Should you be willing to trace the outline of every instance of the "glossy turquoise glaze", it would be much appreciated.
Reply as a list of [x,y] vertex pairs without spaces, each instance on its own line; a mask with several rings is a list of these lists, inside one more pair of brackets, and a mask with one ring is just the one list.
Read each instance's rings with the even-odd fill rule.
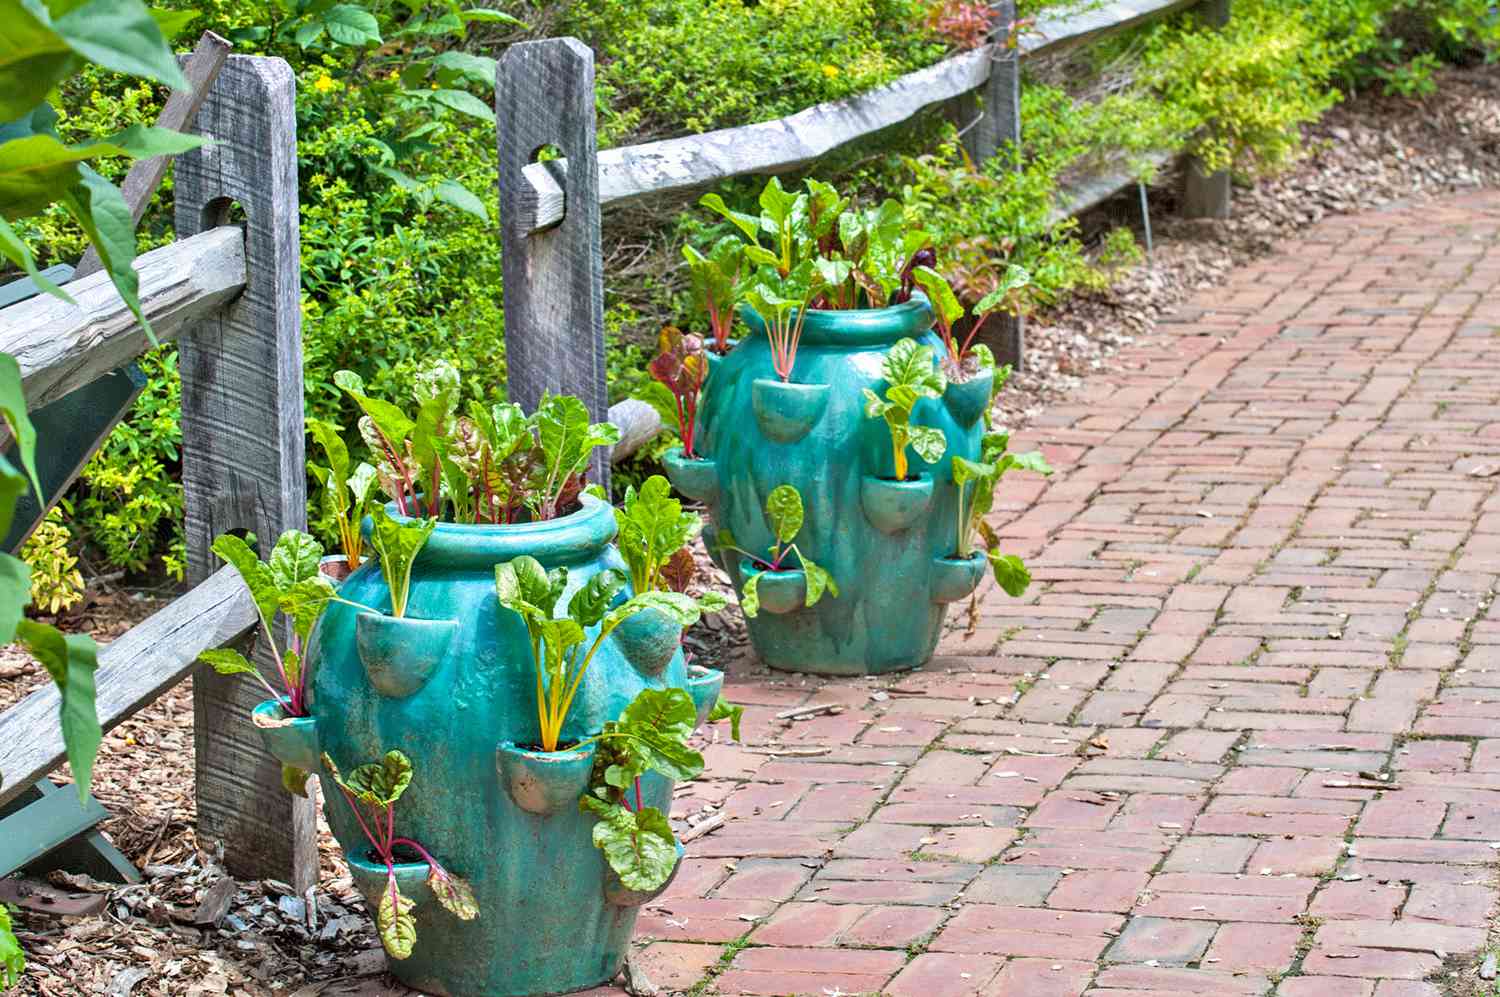
[[[951,476],[951,456],[978,458],[984,405],[967,396],[988,395],[988,386],[966,390],[959,403],[922,399],[914,410],[914,422],[943,429],[948,453],[933,466],[909,452],[915,482],[894,482],[891,441],[884,421],[866,418],[862,388],[882,392],[881,359],[894,342],[907,336],[932,345],[937,358],[943,354],[927,303],[921,298],[885,310],[813,311],[806,318],[792,380],[801,388],[767,389],[765,380],[775,378],[763,325],[753,312],[741,310],[748,333],[731,353],[713,362],[700,409],[699,449],[706,460],[665,465],[675,484],[708,504],[712,525],[704,534],[711,544],[719,527],[729,527],[741,546],[759,555],[772,540],[763,512],[766,495],[781,482],[794,484],[803,496],[807,516],[797,543],[815,562],[830,571],[841,591],[808,609],[795,596],[805,581],[796,571],[760,582],[762,612],[748,623],[759,656],[775,669],[840,675],[874,674],[918,667],[931,656],[939,636],[947,598],[960,586],[947,574],[935,579],[934,561],[955,552],[958,493]],[[746,570],[738,556],[723,559],[738,586]],[[704,483],[712,468],[714,484]]]
[[[414,565],[407,615],[414,621],[453,621],[452,627],[385,625],[376,639],[358,609],[333,603],[322,620],[310,669],[316,744],[346,772],[395,748],[412,759],[415,778],[394,809],[396,833],[422,842],[450,871],[472,882],[482,911],[476,921],[460,921],[443,909],[421,883],[426,870],[418,864],[399,868],[417,904],[418,940],[410,959],[388,962],[391,973],[416,990],[461,997],[555,994],[605,983],[620,969],[639,909],[607,899],[607,866],[590,837],[595,820],[575,805],[588,777],[588,751],[527,758],[538,739],[534,668],[525,629],[519,617],[497,605],[494,566],[524,553],[569,570],[568,594],[605,567],[625,568],[612,545],[616,525],[610,506],[586,496],[581,511],[554,521],[503,527],[440,524]],[[612,636],[599,651],[563,729],[563,744],[581,741],[619,713],[643,687],[689,689],[698,703],[702,675],[691,681],[679,650],[659,669],[655,660],[637,666]],[[384,875],[345,801],[326,779],[327,817],[348,859],[359,891],[374,898]],[[383,689],[363,657],[375,650],[389,663],[400,663],[404,641],[414,659],[439,654],[418,680]],[[390,601],[377,565],[369,561],[340,586],[341,597],[388,612]],[[645,802],[666,811],[671,802],[671,783],[652,774],[644,780]]]
[[320,750],[318,746],[315,720],[310,717],[287,717],[280,702],[269,700],[261,703],[253,711],[252,721],[257,728],[268,752],[284,764],[310,772],[315,771],[320,767]]

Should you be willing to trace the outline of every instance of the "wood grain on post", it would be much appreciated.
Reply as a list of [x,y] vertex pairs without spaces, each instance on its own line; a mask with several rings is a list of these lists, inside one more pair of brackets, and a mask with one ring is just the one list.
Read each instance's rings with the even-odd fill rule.
[[[1227,169],[1208,173],[1196,157],[1188,156],[1184,164],[1182,188],[1182,214],[1188,218],[1228,219],[1231,214],[1232,189],[1231,174]],[[1221,30],[1229,24],[1231,13],[1231,0],[1204,0],[1196,9],[1197,16],[1205,25]]]
[[[208,548],[215,537],[228,531],[252,531],[266,550],[285,529],[306,527],[303,398],[299,296],[300,280],[294,76],[279,58],[230,56],[198,115],[195,131],[215,138],[215,144],[178,157],[175,182],[176,230],[182,238],[225,223],[232,203],[245,214],[246,291],[216,315],[199,321],[181,337],[183,472],[189,581],[201,582],[219,566]],[[289,881],[300,891],[315,881],[315,805],[282,789],[279,764],[265,752],[248,716],[259,697],[256,683],[203,671],[194,681],[198,832],[202,842],[222,841],[228,870],[239,877],[273,877]],[[270,660],[262,640],[256,660],[266,668]]]
[[[507,364],[510,399],[533,411],[545,392],[571,394],[583,400],[595,422],[608,418],[603,327],[603,284],[592,50],[576,39],[562,38],[515,44],[499,60],[495,98]],[[561,220],[545,230],[529,232],[517,220],[537,213],[531,189],[522,172],[544,148],[555,147],[568,159],[568,169],[550,174],[565,206]],[[608,459],[603,450],[594,451],[589,478],[608,489]]]
[[[994,17],[992,31],[990,74],[982,90],[983,100],[980,117],[966,137],[966,145],[975,162],[981,165],[998,154],[1010,157],[1014,170],[1021,170],[1021,104],[1020,49],[1017,43],[1016,0],[998,0],[992,7]],[[1011,364],[1017,371],[1024,368],[1025,317],[1020,315],[999,315],[987,328],[985,338],[1001,364]]]

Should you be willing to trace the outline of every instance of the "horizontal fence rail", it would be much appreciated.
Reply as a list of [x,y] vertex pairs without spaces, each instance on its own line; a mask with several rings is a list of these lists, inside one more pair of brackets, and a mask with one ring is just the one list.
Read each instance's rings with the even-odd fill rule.
[[[598,152],[599,204],[606,206],[658,193],[694,188],[739,175],[781,172],[808,163],[843,145],[906,121],[925,110],[980,88],[990,76],[993,55],[988,48],[959,54],[857,96],[819,104],[781,119]],[[1197,6],[1200,0],[1117,0],[1079,14],[1044,16],[1017,40],[1020,57],[1056,53],[1167,15]],[[526,234],[550,227],[563,219],[566,158],[528,165],[521,173],[530,190],[513,225]]]

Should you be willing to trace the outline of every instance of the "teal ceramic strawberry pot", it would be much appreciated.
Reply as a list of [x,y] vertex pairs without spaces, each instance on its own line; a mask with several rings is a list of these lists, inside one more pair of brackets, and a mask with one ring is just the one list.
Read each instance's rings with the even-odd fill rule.
[[[334,602],[322,619],[311,661],[311,720],[262,729],[269,748],[304,763],[326,751],[344,773],[395,748],[412,759],[414,778],[393,809],[396,834],[419,841],[450,871],[472,883],[481,913],[467,922],[450,915],[423,884],[426,866],[416,862],[396,866],[403,891],[416,902],[417,942],[409,958],[388,961],[389,972],[409,986],[429,993],[466,997],[556,994],[606,983],[622,965],[643,896],[620,891],[591,837],[596,818],[580,812],[577,801],[588,785],[594,747],[540,753],[533,664],[525,627],[518,616],[499,606],[494,588],[494,566],[526,553],[549,567],[567,567],[569,595],[604,568],[625,569],[612,545],[616,523],[609,505],[587,496],[578,512],[556,520],[510,526],[439,525],[414,564],[407,615],[399,621]],[[718,672],[688,671],[679,649],[662,659],[663,635],[651,633],[639,649],[611,636],[601,647],[571,710],[560,741],[565,748],[597,732],[645,688],[683,687],[699,701],[723,680]],[[324,777],[327,818],[346,856],[355,886],[370,901],[377,899],[385,876],[344,797]],[[342,598],[387,612],[391,603],[377,564],[365,563],[338,589]],[[673,786],[653,773],[642,780],[646,804],[668,811]]]
[[[948,443],[945,457],[930,465],[912,453],[909,480],[894,481],[890,434],[883,420],[866,418],[862,389],[885,391],[880,365],[891,345],[906,337],[934,346],[934,363],[944,352],[928,304],[920,298],[886,309],[809,312],[790,384],[777,381],[763,324],[753,311],[740,311],[749,332],[730,353],[716,361],[700,407],[699,460],[668,459],[666,471],[683,492],[706,503],[712,523],[704,538],[712,544],[719,528],[729,528],[741,547],[759,555],[773,539],[763,511],[766,497],[775,486],[790,482],[802,494],[806,516],[797,545],[832,575],[841,593],[804,606],[805,579],[797,568],[768,574],[758,584],[762,611],[747,623],[760,657],[775,669],[835,675],[877,674],[921,666],[935,651],[947,604],[979,583],[973,563],[940,564],[955,552],[958,493],[950,470],[954,455],[978,459],[991,378],[981,375],[979,384],[950,386],[960,392],[953,402],[922,398],[913,411],[913,422],[942,429]],[[738,586],[757,567],[736,555],[720,559]]]

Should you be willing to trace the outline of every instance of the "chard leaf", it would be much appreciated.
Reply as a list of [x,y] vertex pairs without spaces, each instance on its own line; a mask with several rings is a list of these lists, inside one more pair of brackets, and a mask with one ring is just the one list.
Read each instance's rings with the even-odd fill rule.
[[282,786],[289,792],[297,796],[307,798],[307,783],[310,775],[307,771],[293,766],[283,765],[281,770]]
[[622,505],[615,512],[618,531],[616,543],[631,572],[634,586],[637,592],[658,587],[660,571],[672,557],[702,531],[702,518],[695,513],[683,511],[681,502],[672,496],[670,483],[662,475],[651,475],[638,490],[628,487]]
[[349,505],[348,495],[350,470],[350,455],[337,427],[322,420],[311,419],[306,422],[307,429],[322,449],[332,476],[327,483],[331,491],[335,493],[337,500],[336,508],[341,512]]
[[478,904],[471,885],[465,880],[448,872],[437,865],[430,865],[427,883],[441,905],[456,917],[462,920],[474,920],[480,913]]
[[399,455],[404,452],[404,443],[411,434],[414,424],[398,407],[386,401],[365,394],[365,386],[362,378],[353,371],[341,370],[334,373],[334,383],[349,395],[370,419],[374,426]]
[[411,955],[417,939],[417,928],[413,914],[414,902],[401,893],[395,879],[391,877],[382,891],[376,917],[378,932],[385,950],[392,959],[403,960]]
[[626,579],[622,573],[614,569],[606,568],[593,576],[572,595],[568,607],[568,614],[582,629],[596,625],[604,618],[617,594],[625,587]]
[[590,424],[587,409],[582,401],[572,396],[546,395],[542,400],[532,419],[541,453],[540,466],[531,483],[537,495],[537,511],[548,519],[560,511],[556,507],[559,497],[569,478],[584,471],[594,448],[619,442],[619,428],[609,423]]
[[767,497],[765,511],[773,533],[779,543],[783,544],[790,543],[799,533],[804,521],[804,511],[802,499],[797,489],[791,484],[783,484],[776,487]]
[[395,803],[409,786],[413,775],[412,765],[407,757],[399,750],[390,750],[384,755],[380,762],[363,764],[350,772],[347,783],[340,783],[357,796],[379,806],[389,806]]
[[259,675],[259,670],[237,650],[230,648],[218,648],[204,651],[199,656],[197,660],[209,665],[219,674],[225,676],[240,674]]
[[985,552],[997,582],[1006,593],[1013,597],[1021,597],[1031,582],[1031,574],[1020,558],[1014,555],[1001,554],[998,550],[992,549]]
[[391,595],[393,616],[404,617],[408,598],[412,566],[418,554],[436,527],[436,518],[404,523],[399,522],[390,516],[383,506],[376,506],[372,513],[373,527],[371,534],[371,544],[378,554],[380,567]]
[[639,812],[632,812],[619,805],[611,805],[585,795],[581,800],[582,805],[601,818],[592,831],[593,843],[604,852],[606,859],[627,889],[645,892],[657,890],[668,880],[677,862],[676,843],[667,819],[657,808],[643,807]]
[[250,545],[256,538],[250,533],[243,539],[232,534],[223,534],[214,540],[210,549],[224,561],[233,566],[240,575],[251,595],[263,624],[268,630],[279,608],[281,593],[270,568],[259,559]]
[[654,609],[664,614],[679,626],[685,628],[697,623],[701,614],[698,600],[683,593],[650,590],[636,595],[609,612],[604,619],[604,628],[607,633],[633,615],[647,609]]
[[689,694],[676,687],[663,689],[643,689],[622,713],[617,723],[620,729],[637,736],[650,733],[684,742],[691,736],[696,720],[696,709]]
[[708,723],[717,723],[727,719],[731,722],[731,739],[737,742],[741,741],[741,724],[744,712],[744,706],[732,704],[721,695],[717,699],[707,718]]
[[[498,600],[504,606],[518,613],[524,618],[550,618],[562,586],[554,584],[554,579],[536,559],[527,554],[496,566],[496,584]],[[567,569],[553,569],[565,586]]]
[[[933,347],[928,344],[920,344],[908,337],[895,343],[887,353],[882,363],[882,374],[893,389],[899,387],[910,391],[913,397],[938,398],[946,388],[946,379],[935,364]],[[887,398],[892,395],[888,389]]]
[[946,439],[944,433],[939,428],[924,426],[909,426],[910,446],[927,464],[935,464],[941,459],[946,451]]
[[[697,563],[690,549],[685,546],[678,549],[662,567],[659,578],[669,591],[684,592],[693,581],[697,574]],[[704,611],[713,611],[724,606],[710,606],[699,600]],[[705,596],[712,596],[727,605],[727,600],[717,593],[705,593]]]
[[865,411],[867,418],[882,418],[894,406],[883,400],[869,388],[865,388],[861,390],[865,400]]
[[65,635],[55,627],[23,618],[17,625],[15,636],[46,669],[60,693],[59,720],[67,756],[82,803],[87,800],[91,785],[92,771],[102,733],[95,706],[96,694],[97,646],[91,637],[84,635]]
[[1043,454],[1038,451],[1030,451],[1012,455],[1012,466],[1018,469],[1045,474],[1051,474],[1054,470],[1047,462]]
[[802,563],[806,578],[806,590],[805,605],[809,607],[815,605],[822,597],[825,591],[836,597],[840,594],[830,572],[803,556]]
[[739,229],[752,244],[756,242],[759,223],[758,219],[751,215],[731,210],[725,203],[720,195],[716,193],[704,194],[699,201],[700,205],[720,215]]
[[952,474],[955,485],[962,487],[971,481],[982,481],[994,473],[995,469],[993,464],[980,463],[960,456],[955,456],[951,461]]
[[377,479],[377,473],[376,468],[367,462],[362,462],[355,467],[348,480],[348,485],[352,498],[352,507],[356,514],[361,514],[364,506]]
[[287,530],[279,537],[268,561],[271,577],[278,589],[285,593],[300,583],[320,577],[319,562],[324,553],[322,545],[309,534],[296,530]]
[[928,266],[916,266],[912,272],[913,278],[926,294],[933,309],[938,318],[940,326],[944,328],[950,327],[964,315],[964,307],[958,300],[946,278]]
[[740,600],[740,605],[743,615],[748,618],[755,618],[758,614],[759,609],[758,586],[762,573],[757,572],[745,579],[742,588]]

